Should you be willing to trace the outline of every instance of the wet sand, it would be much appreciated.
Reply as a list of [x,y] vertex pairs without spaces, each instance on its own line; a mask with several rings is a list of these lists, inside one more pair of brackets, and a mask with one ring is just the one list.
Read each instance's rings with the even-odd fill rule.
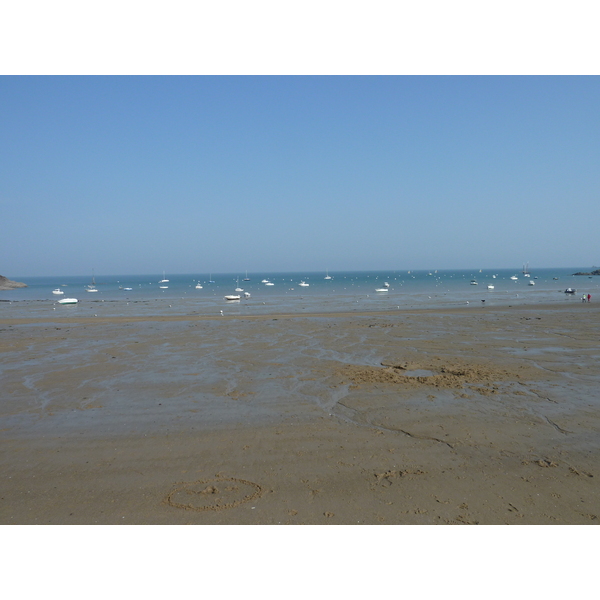
[[238,317],[154,317],[74,318],[58,315],[54,320],[4,319],[0,321],[1,379],[0,432],[3,481],[0,522],[6,524],[598,524],[600,500],[600,350],[598,344],[600,305],[591,304],[408,311],[381,313]]

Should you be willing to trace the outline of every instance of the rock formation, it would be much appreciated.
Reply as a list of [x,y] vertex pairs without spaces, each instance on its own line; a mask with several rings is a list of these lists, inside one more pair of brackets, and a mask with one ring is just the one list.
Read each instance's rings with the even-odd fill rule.
[[27,287],[25,283],[20,282],[12,281],[5,277],[0,275],[0,290],[4,291],[5,290],[9,290],[18,288]]

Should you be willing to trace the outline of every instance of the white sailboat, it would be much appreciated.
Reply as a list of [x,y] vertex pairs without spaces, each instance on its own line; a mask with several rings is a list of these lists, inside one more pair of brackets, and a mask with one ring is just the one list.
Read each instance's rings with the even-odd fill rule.
[[237,279],[237,284],[236,282],[237,287],[235,289],[236,292],[241,292],[245,291],[243,289],[239,287],[239,276]]
[[250,281],[250,278],[248,276],[248,272],[246,269],[246,274],[244,280],[242,281]]
[[329,277],[328,270],[326,270],[326,275],[324,279],[327,280],[331,280],[332,278],[330,275]]
[[95,286],[96,284],[94,274],[94,272],[93,271],[91,284],[88,285],[86,289],[87,292],[96,292],[98,291]]
[[158,282],[161,283],[168,283],[169,281],[167,278],[166,280],[165,271],[163,271],[163,279]]

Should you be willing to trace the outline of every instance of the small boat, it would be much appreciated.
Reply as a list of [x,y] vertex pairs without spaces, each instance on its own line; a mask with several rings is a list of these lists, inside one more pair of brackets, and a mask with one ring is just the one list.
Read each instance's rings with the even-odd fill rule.
[[197,289],[201,289],[204,287],[198,282],[195,287]]
[[389,288],[385,288],[385,287],[383,288],[379,288],[374,291],[378,292],[388,292],[389,290]]
[[536,283],[532,280],[531,279],[528,283],[529,286],[534,286],[535,284]]
[[568,288],[566,289],[565,289],[564,293],[569,294],[575,294],[577,290],[574,288]]
[[553,280],[558,280],[558,277],[553,277]]
[[237,287],[235,289],[236,292],[242,292],[244,291],[242,287],[241,289],[239,286],[239,276],[237,279]]
[[242,280],[245,281],[250,281],[250,278],[248,277],[248,273],[246,270],[246,275],[244,279]]
[[389,288],[390,286],[391,285],[387,282],[384,282],[384,287]]
[[492,290],[496,288],[495,287],[494,285],[488,285],[487,288],[488,290]]
[[93,271],[91,284],[88,285],[86,289],[87,292],[97,292],[95,278],[94,273]]
[[516,280],[514,281],[518,280],[518,277],[514,275],[509,278],[512,280]]
[[475,280],[471,280],[470,285],[478,285],[478,282]]
[[125,291],[132,291],[132,288],[130,287],[126,287],[122,289]]
[[242,298],[238,295],[227,295],[223,298],[227,301],[238,301]]
[[244,292],[244,297],[245,299],[249,299],[251,296],[252,295],[248,292]]
[[168,286],[164,286],[162,285],[158,287],[160,287],[160,289],[168,289]]
[[262,283],[267,284],[265,283],[269,283],[269,280],[265,279],[264,280],[263,278]]
[[303,281],[302,280],[299,284],[299,286],[306,287],[308,287],[310,284],[307,283]]
[[326,270],[326,275],[324,279],[327,280],[331,280],[332,278],[330,275],[329,277],[328,270]]
[[167,283],[170,281],[165,277],[165,273],[163,270],[163,279],[158,282],[161,283]]
[[64,295],[64,292],[58,288],[52,291],[54,292],[51,293],[58,295]]
[[264,284],[267,286],[272,286],[275,284],[271,282],[269,282],[268,281]]
[[78,303],[78,299],[72,298],[65,298],[57,301],[60,304],[74,304]]

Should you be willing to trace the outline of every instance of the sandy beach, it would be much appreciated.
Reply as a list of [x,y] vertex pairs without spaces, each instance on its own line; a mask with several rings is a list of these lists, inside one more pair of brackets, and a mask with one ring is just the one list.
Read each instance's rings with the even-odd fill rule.
[[162,316],[156,317],[71,318],[63,313],[52,319],[0,319],[1,380],[0,431],[3,483],[0,504],[1,524],[598,524],[600,497],[600,377],[598,335],[600,304],[582,304],[424,310],[354,314],[308,314],[235,317]]

